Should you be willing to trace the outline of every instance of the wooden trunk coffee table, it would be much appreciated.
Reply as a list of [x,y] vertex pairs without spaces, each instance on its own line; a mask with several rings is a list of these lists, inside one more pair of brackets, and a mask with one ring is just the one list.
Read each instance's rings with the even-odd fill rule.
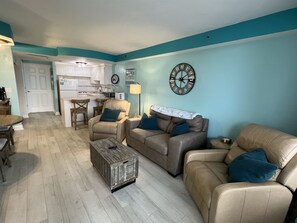
[[127,185],[135,182],[138,175],[138,157],[136,153],[130,148],[120,143],[114,138],[108,138],[91,142],[90,143],[90,157],[94,167],[97,169],[107,184],[110,188],[111,192],[113,192]]

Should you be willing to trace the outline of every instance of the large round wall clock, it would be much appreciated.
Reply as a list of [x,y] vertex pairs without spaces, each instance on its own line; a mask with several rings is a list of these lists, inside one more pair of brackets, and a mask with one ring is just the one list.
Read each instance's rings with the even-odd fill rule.
[[194,86],[196,78],[195,73],[195,72],[192,66],[186,63],[180,63],[174,67],[170,74],[169,80],[169,84],[173,92],[179,95],[184,95],[190,92]]

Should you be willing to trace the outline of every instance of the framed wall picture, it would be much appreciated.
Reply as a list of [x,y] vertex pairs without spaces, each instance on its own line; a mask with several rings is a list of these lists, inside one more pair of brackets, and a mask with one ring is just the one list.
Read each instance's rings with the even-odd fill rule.
[[130,86],[128,85],[132,84],[136,82],[136,69],[126,69],[125,74],[125,80],[126,86]]

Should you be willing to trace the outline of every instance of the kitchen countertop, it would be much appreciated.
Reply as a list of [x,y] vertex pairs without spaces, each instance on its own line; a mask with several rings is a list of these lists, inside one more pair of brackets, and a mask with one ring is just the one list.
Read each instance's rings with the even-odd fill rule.
[[92,100],[101,99],[108,99],[110,98],[99,96],[95,96],[86,95],[82,96],[72,97],[67,97],[61,98],[61,100],[68,101],[69,101],[73,99],[79,99],[77,100],[82,99],[88,99]]

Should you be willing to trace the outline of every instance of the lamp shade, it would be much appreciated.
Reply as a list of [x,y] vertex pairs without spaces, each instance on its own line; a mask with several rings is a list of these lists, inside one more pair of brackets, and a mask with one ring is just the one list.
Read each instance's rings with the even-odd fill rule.
[[13,35],[10,25],[4,22],[0,21],[0,46],[3,45],[9,46],[13,46],[14,45],[13,36]]
[[141,94],[141,85],[139,84],[130,84],[130,94]]

